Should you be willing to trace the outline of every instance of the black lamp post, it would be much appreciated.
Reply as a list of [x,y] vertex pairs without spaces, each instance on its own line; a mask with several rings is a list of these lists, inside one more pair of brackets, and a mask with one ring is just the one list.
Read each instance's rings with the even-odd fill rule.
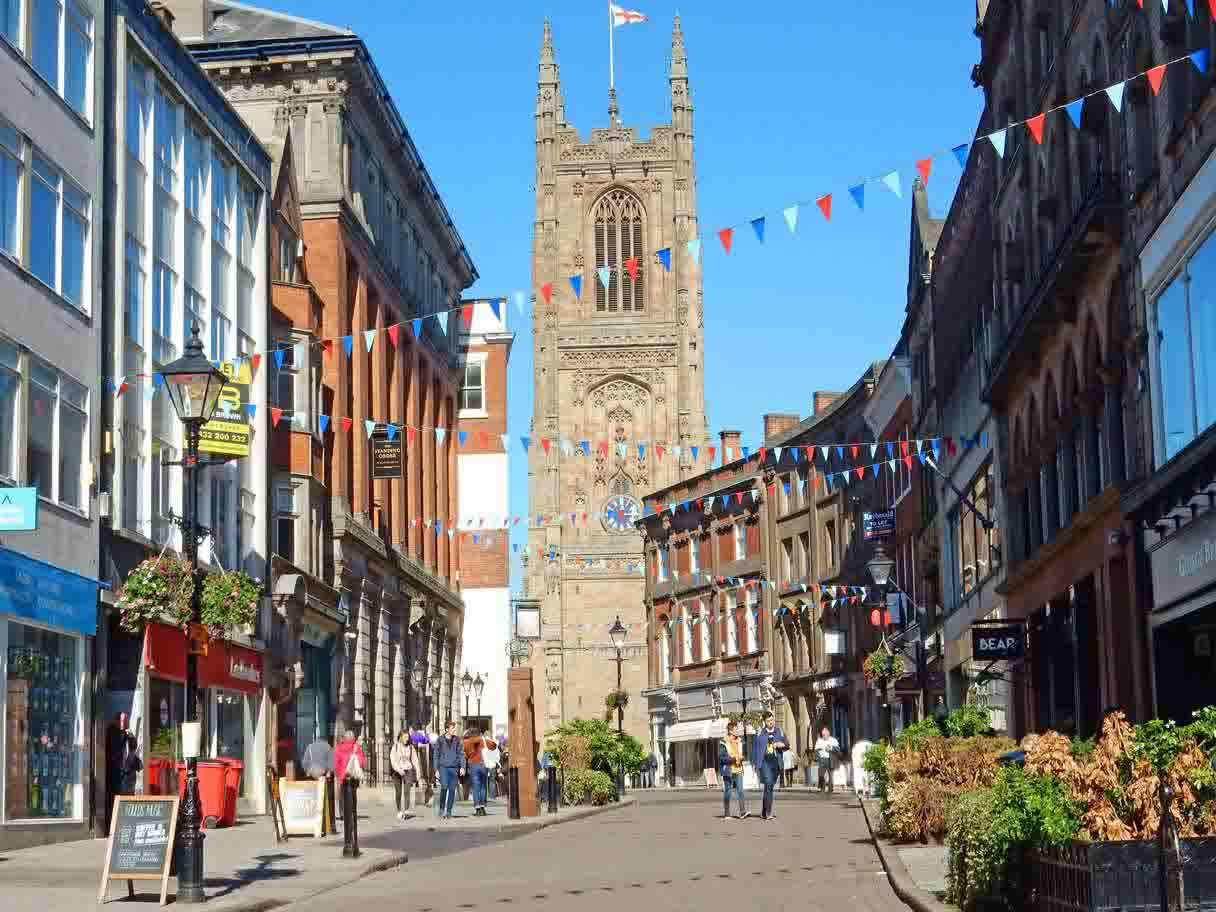
[[215,413],[226,377],[207,360],[203,353],[198,324],[194,322],[183,356],[161,369],[168,396],[184,428],[185,448],[182,462],[184,487],[182,529],[182,555],[192,567],[192,585],[186,667],[186,724],[191,727],[194,756],[186,756],[187,778],[182,806],[177,903],[199,903],[204,901],[204,835],[200,830],[202,816],[197,777],[197,746],[200,742],[198,704],[198,655],[206,635],[201,624],[201,573],[198,568],[198,544],[203,532],[197,524],[199,451],[201,428]]
[[473,687],[473,679],[468,670],[466,669],[461,680],[463,690],[465,699],[465,709],[464,716],[467,726],[467,721],[469,714],[469,701]]
[[478,724],[481,725],[481,702],[485,687],[485,683],[479,672],[472,684],[474,696],[477,702],[477,707],[478,711],[477,716],[479,721]]
[[[622,683],[623,648],[627,631],[622,624],[618,615],[613,625],[608,632],[616,651],[617,679],[617,694],[618,738],[623,735],[623,706],[621,701]],[[624,780],[623,755],[618,768],[618,793],[624,795]]]
[[[886,607],[886,588],[895,563],[886,553],[880,544],[867,564],[867,568],[878,589],[880,604],[880,619],[884,619]],[[892,710],[889,697],[890,678],[884,678],[883,691],[885,736],[889,743],[893,739],[892,724]]]

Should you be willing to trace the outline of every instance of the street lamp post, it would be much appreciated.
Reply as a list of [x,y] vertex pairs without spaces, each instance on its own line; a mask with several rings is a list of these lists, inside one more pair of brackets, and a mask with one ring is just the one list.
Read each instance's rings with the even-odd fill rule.
[[461,680],[465,701],[465,710],[464,715],[465,723],[467,726],[467,720],[469,716],[469,701],[473,686],[473,679],[468,670],[466,669]]
[[[622,676],[623,648],[627,632],[618,615],[613,625],[609,631],[610,637],[616,651],[617,679],[617,704],[618,740],[623,734],[623,707],[620,697],[622,690]],[[619,794],[624,795],[623,755],[618,766],[618,780],[617,785]]]
[[[880,605],[880,611],[885,613],[886,591],[890,576],[895,564],[894,560],[889,557],[880,544],[867,564],[867,568],[879,591]],[[889,678],[884,678],[883,691],[885,736],[889,743],[893,738],[892,711],[889,694],[890,682]],[[880,620],[885,615],[880,614]]]
[[478,712],[477,715],[479,726],[481,723],[481,702],[485,687],[485,683],[479,672],[472,683],[474,696],[476,700]]
[[186,715],[182,741],[186,756],[186,782],[182,812],[181,849],[178,860],[178,881],[177,902],[182,903],[200,903],[204,901],[204,835],[201,830],[202,811],[198,792],[197,757],[200,741],[198,703],[198,641],[206,636],[201,630],[201,573],[198,568],[198,544],[203,531],[198,526],[198,477],[201,428],[215,413],[226,377],[204,357],[198,325],[195,321],[183,356],[161,369],[167,393],[184,430],[182,543],[183,556],[192,568],[189,633],[187,642],[185,703]]

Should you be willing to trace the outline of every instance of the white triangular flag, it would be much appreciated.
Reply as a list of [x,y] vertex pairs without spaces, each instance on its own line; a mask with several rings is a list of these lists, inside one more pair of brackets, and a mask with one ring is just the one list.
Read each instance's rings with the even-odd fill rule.
[[882,182],[899,198],[902,198],[902,194],[900,180],[898,171],[893,171],[882,178]]
[[991,133],[987,137],[995,149],[999,157],[1003,158],[1005,152],[1007,127],[998,131]]
[[1123,100],[1125,84],[1124,82],[1120,82],[1105,89],[1106,94],[1117,112],[1121,112]]
[[784,209],[784,215],[785,219],[791,233],[795,232],[797,222],[799,207],[795,205]]

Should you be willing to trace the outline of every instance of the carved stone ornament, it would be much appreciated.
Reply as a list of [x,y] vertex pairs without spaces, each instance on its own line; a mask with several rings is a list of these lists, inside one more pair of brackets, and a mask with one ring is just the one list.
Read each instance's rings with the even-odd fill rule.
[[[608,347],[565,349],[560,354],[561,367],[593,367],[605,370],[621,369],[635,367],[674,366],[677,362],[677,350],[674,346],[616,349]],[[611,344],[606,340],[602,340],[602,346]]]

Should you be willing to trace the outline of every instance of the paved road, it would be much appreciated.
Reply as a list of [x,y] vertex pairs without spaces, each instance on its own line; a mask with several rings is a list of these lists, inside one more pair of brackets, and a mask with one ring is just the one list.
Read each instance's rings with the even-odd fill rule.
[[488,841],[470,838],[466,850],[457,849],[458,841],[435,835],[436,853],[429,853],[411,838],[409,864],[291,906],[300,912],[331,912],[335,909],[388,907],[416,912],[458,912],[462,910],[547,910],[551,912],[612,912],[737,909],[764,910],[798,906],[852,912],[905,912],[885,877],[855,799],[804,793],[778,794],[777,820],[723,820],[717,793],[641,792],[632,806],[522,836]]

